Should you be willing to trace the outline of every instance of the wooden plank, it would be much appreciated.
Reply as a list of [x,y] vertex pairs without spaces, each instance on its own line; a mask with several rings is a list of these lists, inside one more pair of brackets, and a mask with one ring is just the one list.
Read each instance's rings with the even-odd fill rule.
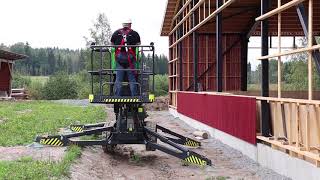
[[319,154],[314,153],[307,151],[301,151],[300,148],[299,148],[292,146],[288,145],[284,145],[279,141],[274,140],[270,140],[269,138],[261,136],[257,136],[257,139],[267,142],[271,144],[273,144],[280,147],[294,152],[299,154],[303,156],[305,156],[317,161],[320,161],[320,157]]
[[[172,21],[176,20],[183,11],[189,6],[190,2],[192,2],[192,0],[187,0],[182,7],[176,14],[173,18]],[[178,0],[177,3],[178,5],[180,2],[180,0]]]
[[304,130],[305,134],[305,146],[307,151],[311,150],[310,149],[310,105],[306,105],[307,110],[307,114],[306,118],[307,117],[305,121],[306,121],[305,124],[305,132]]
[[177,109],[178,108],[172,105],[169,105],[169,108]]
[[[308,46],[310,49],[313,45],[313,0],[309,0],[308,19]],[[312,89],[313,85],[312,80],[312,70],[313,72],[312,63],[312,51],[309,51],[308,54],[308,99],[311,100],[312,100]]]
[[309,136],[310,148],[313,147],[319,147],[320,145],[319,131],[320,131],[319,123],[319,119],[317,119],[317,107],[313,105],[309,105],[309,128]]
[[[206,18],[202,21],[199,23],[194,27],[187,33],[184,35],[179,39],[171,45],[168,47],[170,48],[174,47],[177,44],[199,28],[210,20],[214,17],[219,13],[225,9],[235,1],[237,0],[229,0],[222,5],[222,6],[217,9]],[[200,0],[199,2],[201,2]]]
[[[180,20],[177,24],[176,22],[176,26],[169,32],[169,35],[173,34],[182,23],[188,18],[190,17],[188,16],[191,16],[196,9],[205,1],[203,0],[201,0],[193,7],[192,8],[189,12],[189,13],[184,16],[182,20]],[[178,20],[177,18],[176,21]]]
[[315,114],[315,118],[316,126],[315,124],[316,130],[316,135],[315,135],[318,139],[318,144],[320,144],[320,110],[319,105],[316,105]]
[[266,19],[274,15],[282,12],[288,9],[301,3],[306,0],[293,0],[275,9],[270,11],[267,13],[256,18],[256,21],[261,21]]
[[286,56],[294,54],[296,54],[308,51],[316,50],[320,49],[320,45],[315,45],[311,47],[309,47],[301,48],[289,51],[286,51],[281,53],[277,53],[272,55],[262,56],[257,58],[257,60],[261,60],[275,58],[281,56]]
[[299,131],[300,141],[300,145],[302,145],[303,150],[306,150],[307,146],[306,148],[307,138],[306,134],[307,130],[307,125],[306,127],[307,123],[306,124],[307,120],[307,116],[308,112],[307,105],[300,105],[299,108]]
[[301,145],[299,144],[300,142],[300,137],[299,122],[299,105],[297,102],[296,107],[296,115],[295,113],[296,117],[296,128],[295,126],[296,130],[296,146],[297,148]]
[[270,108],[271,120],[271,124],[273,131],[272,133],[273,137],[278,138],[276,137],[280,137],[278,135],[278,131],[277,127],[278,127],[276,124],[276,112],[277,108],[276,107],[276,103],[274,102],[270,102],[269,104]]
[[256,99],[261,100],[273,101],[278,102],[285,102],[304,104],[312,104],[316,105],[316,104],[320,105],[320,101],[318,100],[309,100],[299,99],[285,98],[281,98],[265,97],[255,97]]
[[[281,98],[281,78],[282,80],[281,75],[281,56],[278,57],[278,63],[277,61],[278,65],[278,98]],[[281,53],[281,22],[282,24],[281,17],[281,13],[279,13],[278,16],[278,53]],[[282,7],[281,6],[281,0],[278,0],[278,8]]]

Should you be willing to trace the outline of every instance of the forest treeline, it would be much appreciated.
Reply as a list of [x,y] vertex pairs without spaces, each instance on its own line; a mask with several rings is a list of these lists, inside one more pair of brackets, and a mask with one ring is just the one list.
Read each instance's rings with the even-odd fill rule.
[[[78,73],[80,71],[89,69],[90,67],[91,49],[79,49],[75,50],[69,49],[62,49],[58,47],[48,48],[33,48],[28,42],[24,43],[20,42],[10,46],[6,46],[3,44],[0,45],[0,48],[3,49],[9,50],[13,52],[23,54],[28,56],[28,58],[21,60],[16,62],[14,67],[16,71],[24,75],[39,76],[48,76],[53,74],[57,72],[64,72],[68,74]],[[168,60],[165,55],[159,55],[155,54],[155,70],[156,74],[167,74],[167,66]],[[150,55],[144,55],[143,58],[147,60],[146,64],[151,64],[151,60]],[[103,60],[108,64],[110,58],[107,57]]]

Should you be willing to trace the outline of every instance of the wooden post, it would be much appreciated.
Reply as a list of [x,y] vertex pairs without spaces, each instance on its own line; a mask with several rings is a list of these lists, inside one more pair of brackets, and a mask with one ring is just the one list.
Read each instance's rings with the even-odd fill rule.
[[[278,98],[281,98],[281,56],[279,56],[278,59]],[[279,13],[278,16],[278,53],[281,53],[281,23],[282,25],[281,17],[281,13]],[[281,6],[281,0],[278,0],[278,8],[282,7]]]
[[[309,4],[308,21],[308,46],[310,49],[313,45],[313,0],[309,0]],[[313,72],[312,63],[312,51],[308,51],[308,99],[311,100],[313,99],[312,91],[313,87],[312,82],[312,70]]]
[[[216,91],[218,92],[222,92],[223,90],[223,65],[222,42],[222,14],[221,12],[217,14],[216,19]],[[221,7],[223,3],[222,0],[217,0],[216,3],[216,7],[217,9]]]
[[306,125],[306,133],[305,131],[306,139],[305,145],[306,147],[305,146],[307,152],[308,151],[310,150],[310,122],[309,124],[310,118],[310,104],[309,104],[305,106],[307,107],[307,112]]
[[298,148],[300,146],[299,141],[300,137],[299,139],[300,132],[299,134],[299,103],[297,103],[296,106],[297,107],[296,112],[296,131],[297,129],[296,138],[296,147]]

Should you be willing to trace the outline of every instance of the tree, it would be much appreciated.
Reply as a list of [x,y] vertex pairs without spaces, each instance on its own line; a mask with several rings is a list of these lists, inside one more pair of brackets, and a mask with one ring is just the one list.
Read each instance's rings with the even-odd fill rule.
[[93,27],[89,29],[90,33],[90,37],[84,37],[86,41],[87,46],[88,46],[92,43],[90,42],[94,42],[98,45],[109,45],[112,34],[111,29],[108,18],[107,17],[104,13],[99,13],[93,25]]
[[[28,56],[25,60],[24,63],[26,65],[25,69],[26,67],[26,71],[29,75],[30,74],[34,75],[35,74],[35,70],[33,65],[32,62],[32,57],[31,48],[28,42],[27,41],[24,47],[24,54]],[[31,71],[30,73],[30,69],[31,67]]]
[[247,82],[248,84],[252,84],[251,78],[252,80],[251,73],[252,70],[251,69],[251,64],[250,61],[247,65]]
[[51,75],[55,72],[56,68],[55,69],[56,65],[56,61],[54,53],[52,49],[49,49],[48,52],[48,65],[49,65],[48,69],[48,73]]

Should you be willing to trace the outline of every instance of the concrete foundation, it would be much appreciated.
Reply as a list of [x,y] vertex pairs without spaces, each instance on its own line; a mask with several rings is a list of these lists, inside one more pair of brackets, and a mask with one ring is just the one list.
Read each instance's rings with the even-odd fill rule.
[[215,138],[219,140],[225,144],[241,152],[253,160],[257,162],[262,166],[271,169],[280,174],[286,176],[295,180],[320,180],[320,168],[318,168],[314,165],[310,163],[297,158],[292,157],[287,154],[277,150],[275,150],[268,146],[258,143],[257,145],[253,145],[219,130],[202,123],[177,112],[175,109],[169,108],[170,113],[174,116],[177,117],[189,125],[197,129],[202,130],[209,132],[210,136]]

